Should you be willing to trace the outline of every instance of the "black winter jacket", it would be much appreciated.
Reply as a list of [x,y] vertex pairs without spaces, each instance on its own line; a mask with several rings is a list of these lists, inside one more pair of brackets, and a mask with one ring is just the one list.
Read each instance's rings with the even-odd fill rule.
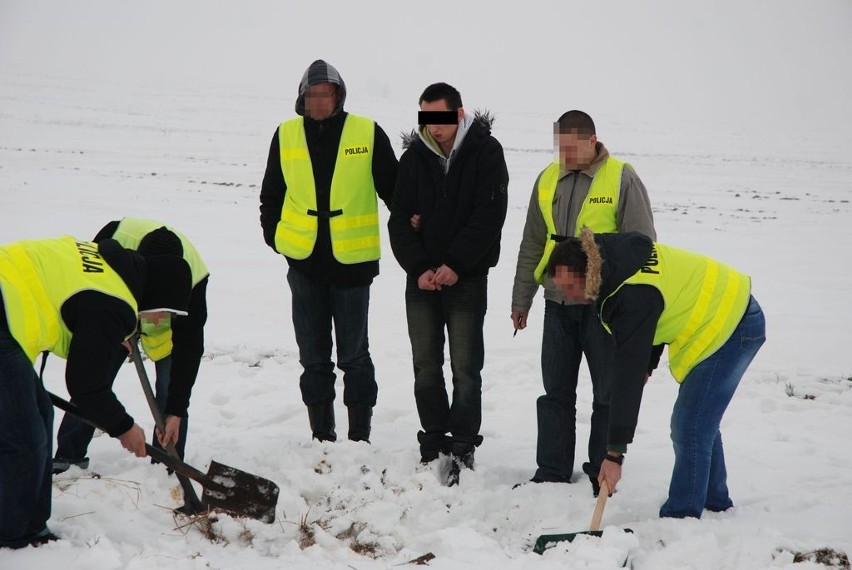
[[[445,264],[461,277],[486,275],[499,259],[501,233],[507,210],[508,171],[501,144],[490,134],[493,116],[477,113],[446,174],[440,158],[413,132],[403,138],[404,152],[400,160],[399,171],[388,228],[392,249],[397,260],[410,277],[416,278],[429,269]],[[417,231],[411,227],[410,219],[413,214],[421,214],[420,227]]]
[[[208,315],[206,293],[209,277],[208,275],[192,288],[187,316],[172,316],[171,323],[173,348],[171,354],[170,378],[165,414],[187,418],[192,388],[195,384],[204,350],[204,328]],[[121,221],[112,221],[102,228],[92,241],[98,242],[113,237]]]
[[653,345],[657,324],[664,307],[663,297],[655,287],[648,285],[627,285],[613,293],[623,282],[634,274],[644,265],[652,251],[652,240],[639,232],[628,232],[621,234],[601,234],[594,236],[603,260],[601,274],[602,281],[596,308],[601,318],[610,328],[614,343],[608,443],[610,449],[623,451],[633,439],[646,378],[658,365],[664,345]]
[[[87,415],[114,437],[121,435],[133,426],[134,420],[128,414],[111,389],[117,370],[117,364],[126,357],[127,351],[122,345],[123,340],[135,330],[137,317],[128,304],[112,295],[92,290],[84,290],[69,297],[60,308],[61,318],[72,333],[65,370],[66,385],[73,402]],[[97,245],[103,260],[117,272],[137,300],[142,298],[145,286],[146,270],[144,258],[134,252],[123,248],[115,240],[105,240]],[[0,295],[0,327],[9,328],[3,309],[3,301]]]
[[[379,272],[379,262],[375,261],[353,264],[343,264],[337,261],[332,252],[328,218],[320,217],[316,243],[310,256],[303,260],[297,260],[287,257],[289,266],[315,281],[343,286],[369,285]],[[317,207],[319,211],[328,211],[330,202],[330,187],[345,119],[348,113],[340,112],[322,121],[317,121],[305,116],[305,134],[311,160],[317,196]],[[279,138],[277,128],[271,142],[266,169],[260,195],[260,219],[265,242],[275,251],[275,233],[281,214],[287,189],[281,166]],[[388,137],[377,123],[375,127],[372,170],[375,187],[379,198],[390,208],[397,171],[398,163]]]

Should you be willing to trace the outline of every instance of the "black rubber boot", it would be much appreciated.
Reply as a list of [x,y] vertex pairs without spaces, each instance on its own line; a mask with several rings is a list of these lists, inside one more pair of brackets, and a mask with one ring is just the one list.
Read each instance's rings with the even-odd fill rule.
[[336,441],[334,410],[333,402],[329,402],[315,405],[308,406],[308,415],[313,438],[322,441]]
[[360,441],[369,443],[371,428],[372,407],[366,406],[350,406],[348,409],[349,429],[348,434],[348,439],[352,441]]

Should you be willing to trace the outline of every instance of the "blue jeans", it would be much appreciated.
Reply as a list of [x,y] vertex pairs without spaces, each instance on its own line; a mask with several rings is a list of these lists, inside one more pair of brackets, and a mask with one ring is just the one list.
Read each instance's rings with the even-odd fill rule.
[[[61,422],[57,434],[57,443],[56,458],[76,462],[82,461],[86,456],[88,447],[93,437],[95,428],[66,413]],[[160,413],[164,414],[167,401],[170,379],[171,357],[167,356],[155,363],[156,377],[156,393],[155,397]],[[188,425],[188,417],[182,417],[178,443],[176,448],[180,457],[184,457]],[[127,358],[123,353],[121,358],[116,362],[116,373]],[[154,431],[151,443],[157,448],[161,448]]]
[[589,463],[583,466],[587,474],[596,476],[606,451],[610,397],[609,369],[612,358],[612,339],[601,325],[592,305],[564,305],[547,299],[545,303],[541,357],[542,376],[545,393],[537,399],[538,433],[536,458],[538,466],[534,478],[547,481],[568,481],[572,477],[576,439],[576,395],[581,358],[585,355],[590,370],[593,394],[590,438],[588,444]]
[[349,287],[343,287],[311,281],[297,270],[290,269],[287,276],[292,295],[292,316],[300,362],[304,370],[300,378],[300,386],[303,402],[308,406],[330,403],[335,399],[335,381],[334,364],[331,359],[332,351],[332,327],[333,323],[337,350],[337,366],[343,371],[344,401],[345,406],[360,406],[375,407],[378,389],[375,377],[375,369],[369,352],[368,331],[369,285]]
[[51,402],[29,359],[3,323],[0,327],[0,547],[20,545],[45,530],[51,511],[52,474],[51,463],[53,411]]
[[660,517],[700,517],[703,510],[722,511],[733,506],[727,487],[727,474],[721,436],[719,428],[723,415],[747,368],[765,341],[765,318],[757,301],[752,296],[744,315],[731,336],[715,353],[692,369],[681,384],[671,420],[671,434],[675,455],[675,461],[667,500],[660,509]]
[[[426,457],[430,452],[424,446],[439,445],[447,432],[452,433],[451,443],[455,449],[480,443],[482,370],[484,363],[483,323],[487,308],[487,276],[459,278],[457,283],[438,291],[425,291],[418,287],[416,278],[408,277],[405,294],[408,331],[412,348],[414,375],[414,390],[418,414],[427,439],[421,442],[421,450]],[[452,401],[450,405],[443,373],[445,326],[448,334],[453,386]]]

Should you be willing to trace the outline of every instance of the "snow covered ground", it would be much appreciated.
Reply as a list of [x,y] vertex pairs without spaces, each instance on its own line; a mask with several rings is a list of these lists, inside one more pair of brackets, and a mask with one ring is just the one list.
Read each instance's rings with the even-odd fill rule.
[[[0,568],[258,568],[390,568],[431,553],[434,568],[618,568],[627,555],[635,569],[707,569],[818,568],[817,563],[794,563],[794,554],[824,548],[852,553],[852,390],[850,264],[852,257],[852,113],[849,109],[852,7],[846,2],[647,3],[573,7],[561,2],[498,7],[487,3],[400,6],[389,0],[363,7],[274,3],[63,2],[0,0],[0,243],[68,234],[90,238],[104,223],[127,215],[156,218],[178,227],[194,241],[212,270],[207,350],[192,400],[188,461],[204,471],[212,459],[276,481],[281,489],[275,525],[218,516],[212,538],[172,517],[170,509],[181,504],[177,481],[162,469],[130,456],[106,435],[93,440],[90,471],[72,470],[55,478],[52,529],[64,539],[40,549],[0,552]],[[349,86],[348,110],[376,118],[394,140],[415,123],[416,100],[424,85],[442,79],[458,86],[469,109],[489,107],[497,116],[494,133],[504,146],[512,180],[501,262],[490,275],[483,396],[483,443],[476,466],[454,489],[441,486],[438,470],[418,465],[410,351],[404,318],[403,277],[385,239],[382,271],[372,288],[371,346],[380,388],[371,444],[312,442],[298,388],[300,369],[292,328],[284,262],[262,242],[256,207],[269,141],[278,122],[291,116],[297,83],[306,65],[320,56],[337,66]],[[722,423],[735,510],[689,521],[657,519],[673,461],[667,423],[678,386],[663,366],[646,389],[639,427],[618,492],[606,505],[604,538],[564,543],[539,556],[530,551],[537,535],[585,530],[595,503],[577,462],[574,485],[511,486],[530,477],[535,467],[535,398],[542,392],[538,366],[543,302],[538,298],[527,329],[513,338],[509,317],[511,284],[531,184],[551,157],[551,121],[571,107],[590,111],[610,152],[632,163],[649,188],[660,241],[711,255],[749,273],[768,322],[768,340],[748,372]],[[147,408],[132,366],[125,366],[115,384],[119,398],[148,430]],[[588,433],[592,391],[583,367],[578,405],[578,459]],[[45,376],[49,389],[64,395],[63,362],[51,358]],[[337,402],[339,433],[346,433],[345,408]]]

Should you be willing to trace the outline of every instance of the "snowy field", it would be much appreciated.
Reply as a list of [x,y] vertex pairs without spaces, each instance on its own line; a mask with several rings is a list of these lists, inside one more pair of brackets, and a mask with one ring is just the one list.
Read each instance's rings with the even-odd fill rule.
[[[205,472],[211,459],[275,481],[282,488],[274,525],[219,515],[208,535],[170,513],[181,504],[178,483],[161,468],[132,457],[106,435],[92,441],[90,470],[72,469],[54,479],[52,530],[64,539],[38,549],[0,550],[0,569],[392,568],[431,553],[430,568],[618,568],[626,558],[634,569],[822,569],[816,562],[794,562],[794,555],[824,548],[852,555],[852,326],[852,142],[850,109],[852,5],[843,1],[726,3],[703,7],[657,1],[645,9],[616,2],[611,11],[557,2],[509,10],[478,1],[465,9],[443,2],[404,9],[389,0],[366,7],[287,7],[284,2],[209,3],[0,1],[0,243],[68,234],[89,239],[107,222],[124,216],[151,217],[176,226],[195,243],[211,270],[206,351],[192,399],[187,461]],[[399,133],[414,127],[417,98],[425,85],[442,79],[458,86],[468,109],[491,108],[510,170],[510,202],[500,263],[490,274],[483,390],[483,437],[475,472],[463,471],[459,487],[444,487],[437,468],[419,467],[416,409],[403,299],[404,279],[384,235],[381,274],[372,285],[370,340],[380,388],[371,443],[313,443],[298,387],[300,369],[291,321],[285,262],[263,243],[258,217],[258,197],[270,140],[277,123],[292,116],[296,87],[305,67],[320,56],[338,67],[349,88],[347,110],[377,119],[401,153]],[[529,478],[535,469],[535,400],[542,392],[539,365],[543,300],[538,296],[527,329],[513,338],[509,315],[512,280],[529,194],[536,175],[553,158],[551,122],[571,107],[589,111],[611,153],[633,164],[649,189],[660,242],[709,254],[749,274],[767,319],[767,341],[746,375],[722,423],[734,510],[688,521],[659,519],[673,460],[667,425],[677,389],[664,361],[646,389],[637,433],[617,492],[606,505],[604,538],[563,543],[539,556],[530,550],[538,535],[586,530],[595,502],[579,468],[588,434],[592,395],[586,368],[581,369],[574,485],[513,485]],[[115,382],[119,398],[148,433],[152,424],[134,369],[127,364]],[[62,360],[50,358],[44,378],[49,389],[65,395]],[[346,432],[346,410],[337,397],[338,435]],[[590,29],[610,17],[609,29]]]

